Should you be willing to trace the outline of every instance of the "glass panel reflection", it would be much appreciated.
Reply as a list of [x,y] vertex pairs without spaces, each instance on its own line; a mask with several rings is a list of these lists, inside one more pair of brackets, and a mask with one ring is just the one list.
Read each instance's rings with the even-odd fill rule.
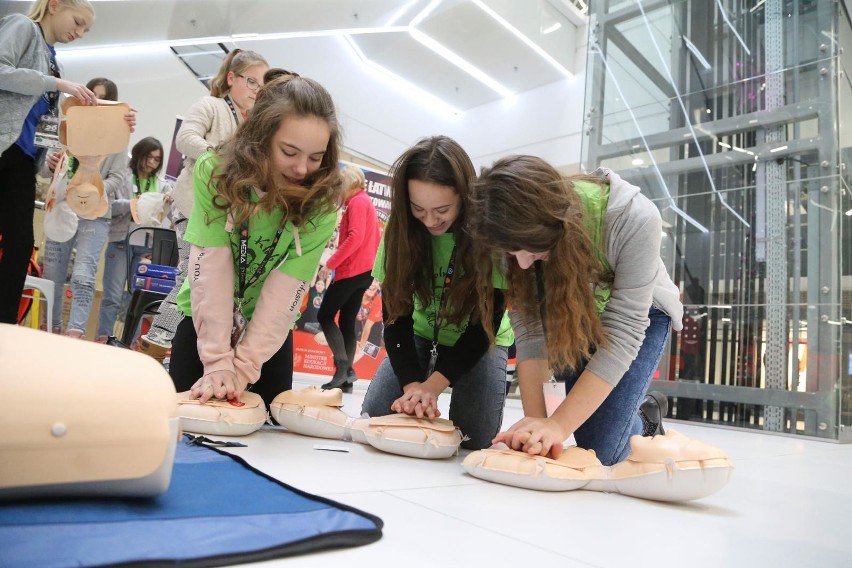
[[852,32],[844,3],[725,0],[682,0],[665,3],[609,1],[591,4],[583,166],[588,172],[602,165],[616,170],[657,204],[663,215],[662,257],[682,291],[685,308],[684,331],[673,335],[669,351],[660,366],[660,380],[653,386],[669,395],[674,418],[852,441],[852,206],[852,132],[848,124],[852,118]]

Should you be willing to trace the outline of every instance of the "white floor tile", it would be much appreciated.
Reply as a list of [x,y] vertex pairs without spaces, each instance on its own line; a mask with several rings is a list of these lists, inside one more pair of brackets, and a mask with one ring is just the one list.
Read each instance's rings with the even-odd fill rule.
[[[668,427],[724,449],[737,467],[729,484],[715,495],[687,504],[664,504],[612,494],[583,491],[544,493],[492,484],[467,476],[461,467],[462,455],[446,460],[432,461],[392,456],[359,444],[308,438],[269,428],[241,440],[249,446],[231,450],[261,470],[299,489],[331,498],[382,517],[385,523],[382,540],[367,546],[250,565],[255,566],[315,567],[336,565],[373,568],[386,566],[419,567],[523,566],[644,567],[675,566],[706,567],[735,566],[786,567],[790,566],[852,567],[852,532],[848,529],[852,510],[852,446],[781,436],[672,422]],[[345,395],[344,412],[357,417],[366,386],[358,383],[354,393]],[[503,426],[509,426],[523,416],[518,400],[508,400]],[[348,447],[348,454],[315,450],[315,443]],[[449,397],[442,397],[440,406],[445,413]]]

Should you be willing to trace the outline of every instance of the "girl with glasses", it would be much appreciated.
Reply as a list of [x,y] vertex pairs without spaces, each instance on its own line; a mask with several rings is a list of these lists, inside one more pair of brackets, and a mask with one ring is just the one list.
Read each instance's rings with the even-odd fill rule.
[[135,274],[135,268],[144,256],[150,253],[150,249],[142,246],[131,246],[131,250],[126,250],[126,236],[136,227],[131,218],[131,202],[140,198],[143,194],[151,192],[169,195],[172,189],[170,184],[159,176],[162,169],[164,151],[162,143],[154,137],[146,137],[137,142],[132,148],[122,195],[112,202],[112,220],[109,231],[109,241],[105,255],[105,263],[102,280],[103,295],[100,307],[96,341],[106,343],[113,332],[127,286],[128,255],[130,255],[130,264]]
[[231,138],[254,105],[259,87],[264,83],[264,75],[269,67],[263,56],[253,51],[234,49],[224,59],[217,74],[210,82],[210,95],[201,98],[188,111],[177,134],[175,142],[176,147],[184,156],[184,166],[176,181],[172,196],[174,225],[178,240],[180,272],[172,292],[161,305],[148,333],[139,338],[139,350],[162,362],[168,350],[177,327],[183,317],[176,305],[176,297],[187,271],[189,248],[183,237],[193,205],[192,179],[195,162],[204,153]]

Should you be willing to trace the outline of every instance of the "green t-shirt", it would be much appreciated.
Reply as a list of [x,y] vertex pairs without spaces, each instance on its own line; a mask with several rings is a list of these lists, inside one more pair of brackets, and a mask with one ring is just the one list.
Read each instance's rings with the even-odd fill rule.
[[[455,242],[453,233],[448,233],[438,236],[431,236],[434,282],[433,287],[434,291],[430,304],[424,308],[416,297],[413,316],[415,334],[432,342],[434,334],[434,322],[438,311],[447,268]],[[444,323],[439,330],[438,340],[440,345],[453,346],[467,327],[468,320],[461,325]],[[500,327],[497,334],[496,343],[501,346],[510,346],[514,342],[514,338],[507,312],[504,312]],[[373,277],[380,282],[384,280],[384,237],[380,243],[372,273]],[[495,266],[493,279],[494,287],[500,289],[507,289],[507,284],[501,271]]]
[[[584,181],[574,181],[574,189],[579,196],[584,209],[584,221],[590,236],[597,256],[604,270],[611,273],[612,269],[605,255],[603,239],[603,225],[606,213],[610,191],[609,183],[600,184]],[[609,284],[598,284],[595,288],[595,294],[596,310],[598,314],[602,314],[611,296],[611,288]]]
[[[278,243],[263,272],[253,284],[246,290],[243,301],[243,315],[250,320],[264,282],[273,269],[277,269],[300,280],[310,281],[315,274],[322,253],[335,228],[337,217],[335,210],[323,215],[310,218],[298,229],[301,246],[301,257],[296,250],[293,223],[287,221]],[[237,299],[239,284],[239,224],[226,231],[226,218],[224,212],[213,205],[214,192],[208,185],[218,158],[209,151],[196,162],[193,178],[195,200],[184,238],[186,242],[201,247],[217,247],[230,246],[233,256],[235,283],[234,298]],[[283,219],[283,212],[277,208],[270,212],[258,211],[249,218],[246,280],[250,280],[266,253],[266,249],[271,243]],[[187,278],[177,296],[178,309],[187,316],[191,316],[191,289]],[[259,201],[259,196],[252,190],[252,202]]]
[[132,192],[135,197],[139,197],[141,194],[151,192],[155,193],[159,191],[159,183],[156,177],[152,175],[145,180],[139,180],[135,174],[132,174]]

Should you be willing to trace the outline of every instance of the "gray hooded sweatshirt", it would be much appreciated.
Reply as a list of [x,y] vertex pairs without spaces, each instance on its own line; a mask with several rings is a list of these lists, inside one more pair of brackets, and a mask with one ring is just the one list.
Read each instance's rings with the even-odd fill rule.
[[[682,329],[683,306],[680,300],[680,291],[670,278],[659,254],[661,242],[662,220],[658,209],[636,186],[629,184],[612,171],[603,169],[597,172],[607,177],[610,183],[610,194],[602,230],[605,255],[615,275],[609,302],[600,317],[607,345],[600,345],[585,368],[614,386],[619,382],[635,358],[645,338],[645,330],[649,324],[648,312],[652,304],[670,316],[674,330]],[[522,322],[519,313],[509,311],[515,333],[518,363],[530,359],[547,359],[546,345],[539,320],[531,324]]]

